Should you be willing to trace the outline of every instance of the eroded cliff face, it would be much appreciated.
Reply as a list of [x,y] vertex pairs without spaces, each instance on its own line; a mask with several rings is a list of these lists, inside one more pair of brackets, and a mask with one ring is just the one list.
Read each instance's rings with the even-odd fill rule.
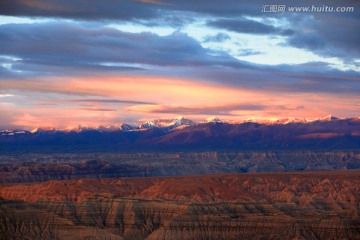
[[42,182],[44,183],[2,185],[1,189],[0,234],[3,239],[265,239],[360,239],[360,171],[341,171],[339,172],[298,173],[241,174],[174,177],[103,179],[88,179]]
[[7,155],[0,156],[0,183],[33,182],[37,182],[51,180],[57,180],[87,178],[141,177],[156,176],[172,176],[202,174],[237,173],[249,172],[300,171],[309,171],[347,169],[360,169],[360,150],[343,150],[341,151],[257,151],[235,152],[214,152],[160,153],[108,153],[86,154],[35,154]]

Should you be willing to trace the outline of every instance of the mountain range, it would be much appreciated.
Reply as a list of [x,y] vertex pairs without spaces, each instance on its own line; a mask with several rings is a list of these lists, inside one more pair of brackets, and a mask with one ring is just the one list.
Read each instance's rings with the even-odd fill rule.
[[269,149],[274,150],[297,149],[360,149],[360,117],[340,119],[332,116],[311,120],[290,118],[275,120],[266,120],[258,121],[252,120],[236,121],[222,121],[215,116],[202,122],[196,122],[183,117],[177,117],[173,119],[159,119],[142,123],[138,125],[125,123],[106,127],[102,126],[93,128],[79,126],[71,129],[37,128],[31,131],[23,130],[0,130],[0,142],[2,151],[47,149],[56,149],[60,151],[80,151],[89,149],[94,150],[134,151],[143,150],[225,150],[264,150]]

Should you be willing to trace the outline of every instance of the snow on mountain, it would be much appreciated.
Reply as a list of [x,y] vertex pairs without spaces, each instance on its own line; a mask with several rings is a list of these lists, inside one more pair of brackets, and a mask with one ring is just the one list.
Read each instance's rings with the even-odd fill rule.
[[93,130],[95,129],[90,127],[79,125],[77,126],[71,126],[64,128],[66,129],[64,129],[60,131],[71,132],[79,132],[77,133],[85,131]]
[[121,124],[119,124],[104,126],[101,125],[96,127],[90,127],[79,125],[75,127],[74,126],[70,126],[64,129],[58,131],[67,132],[72,132],[70,131],[76,132],[93,131],[105,132],[124,131],[129,131],[138,128],[138,126],[133,124],[129,124],[123,123]]
[[224,122],[222,121],[218,118],[219,117],[213,116],[206,119],[206,121],[207,123],[211,122],[215,122],[213,123],[217,122],[216,123]]
[[281,124],[300,123],[306,123],[314,121],[303,118],[285,117],[287,118],[279,118],[265,119],[249,118],[242,121],[229,121],[228,123],[232,124],[251,123],[255,123],[268,125]]
[[352,119],[352,120],[356,122],[356,121],[360,121],[360,117],[359,116]]
[[94,130],[100,131],[103,132],[111,132],[115,131],[122,130],[121,127],[122,126],[116,125],[111,125],[107,126],[100,126],[95,128]]
[[139,125],[139,129],[149,129],[156,128],[157,126],[154,122],[150,121],[146,121],[148,122],[145,122]]
[[29,131],[33,134],[35,133],[48,132],[52,132],[56,131],[56,129],[51,127],[40,127],[36,128],[32,130]]
[[189,126],[195,124],[195,122],[182,116],[178,116],[173,119],[156,119],[142,123],[141,125],[140,123],[139,129],[143,129],[160,128],[166,129],[168,130],[179,127],[180,126]]
[[276,119],[266,120],[261,123],[268,124],[281,124],[298,123],[306,123],[307,121],[307,120],[303,118],[303,119],[296,118],[292,117],[288,117],[286,118]]
[[321,121],[325,122],[326,121],[331,121],[339,119],[338,118],[334,116],[330,115],[327,116],[322,118],[319,118],[315,121]]
[[[50,127],[39,127],[29,131],[19,130],[4,130],[0,131],[0,136],[12,136],[18,134],[34,134],[45,133],[68,132],[76,132],[78,133],[86,131],[98,131],[102,132],[125,131],[141,131],[155,128],[159,128],[168,131],[174,131],[198,124],[217,123],[240,124],[251,122],[254,123],[269,125],[278,124],[303,123],[320,122],[328,122],[338,120],[339,118],[330,115],[325,117],[309,120],[304,118],[297,118],[291,117],[276,119],[278,118],[268,119],[263,119],[251,118],[239,121],[221,121],[218,117],[214,116],[208,118],[204,121],[198,122],[188,119],[182,116],[178,116],[172,119],[155,119],[144,122],[140,124],[131,124],[125,123],[105,126],[91,127],[84,126],[80,125],[76,126],[70,126],[66,128],[62,129],[57,129]],[[360,121],[360,117],[356,117],[352,118],[348,118],[347,120],[355,121]],[[347,119],[340,119],[341,120],[345,120]]]
[[171,124],[169,125],[173,127],[185,126],[189,126],[194,124],[195,122],[189,119],[185,118],[182,116],[179,116],[175,117]]

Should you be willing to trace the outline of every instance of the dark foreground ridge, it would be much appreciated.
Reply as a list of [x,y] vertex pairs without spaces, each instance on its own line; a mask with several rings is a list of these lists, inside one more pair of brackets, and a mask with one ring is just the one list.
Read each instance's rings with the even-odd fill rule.
[[1,199],[0,210],[0,239],[328,239],[360,239],[360,171],[336,171],[331,172],[239,174],[177,177],[94,179],[67,180],[28,184],[2,185],[0,192]]
[[113,153],[41,154],[20,154],[0,155],[0,183],[40,182],[50,180],[56,180],[90,178],[138,177],[161,176],[173,176],[203,174],[237,173],[260,172],[314,171],[360,169],[360,150],[314,151],[295,150],[297,151],[248,151],[226,152],[178,152],[156,153],[152,152],[142,153]]
[[135,129],[123,126],[115,128],[81,129],[77,131],[66,131],[38,129],[33,132],[17,130],[0,131],[0,152],[6,153],[15,152],[86,152],[117,151],[126,152],[131,151],[135,152],[142,151],[209,151],[220,150],[224,151],[245,150],[291,150],[359,149],[360,145],[360,117],[344,119],[331,118],[309,122],[272,123],[273,124],[251,122],[235,123],[229,123],[218,121],[202,123],[192,123],[182,120],[179,124],[178,120],[172,125],[163,127],[148,123]]

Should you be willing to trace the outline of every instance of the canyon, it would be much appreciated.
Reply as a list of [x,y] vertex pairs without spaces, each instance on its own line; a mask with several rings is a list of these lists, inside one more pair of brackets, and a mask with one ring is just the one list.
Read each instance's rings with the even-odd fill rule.
[[8,240],[29,239],[100,239],[130,239],[325,239],[360,239],[360,118],[340,119],[331,117],[314,121],[254,122],[228,123],[216,119],[210,122],[196,123],[179,119],[164,125],[162,121],[147,122],[137,127],[129,125],[107,128],[81,128],[69,131],[39,128],[33,131],[17,130],[0,130],[0,239]]
[[0,189],[1,202],[0,221],[0,239],[360,239],[360,173],[358,169],[345,171],[266,173],[200,175],[173,177],[128,178],[55,180],[36,183],[3,184]]

